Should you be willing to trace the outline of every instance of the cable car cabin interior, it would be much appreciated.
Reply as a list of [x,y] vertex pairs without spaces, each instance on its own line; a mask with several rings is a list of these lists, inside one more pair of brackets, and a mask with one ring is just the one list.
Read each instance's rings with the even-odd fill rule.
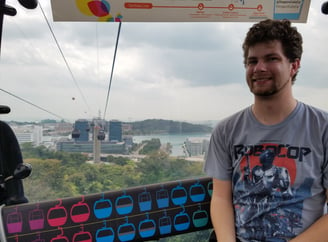
[[[28,81],[35,80],[36,87],[44,90],[42,102],[45,106],[54,104],[47,101],[60,95],[65,108],[55,108],[66,115],[60,115],[32,102],[34,90],[27,88],[32,93],[28,99],[1,88],[6,97],[20,101],[19,105],[12,101],[14,108],[0,104],[0,114],[17,115],[23,103],[66,123],[67,110],[71,110],[75,122],[56,143],[57,147],[67,144],[76,149],[92,146],[92,152],[79,151],[81,162],[68,160],[75,155],[70,151],[61,156],[63,163],[58,156],[45,160],[33,157],[21,140],[19,129],[15,129],[18,157],[22,149],[24,158],[41,170],[33,169],[37,178],[24,182],[25,194],[45,193],[41,200],[35,196],[31,201],[22,199],[10,204],[6,204],[7,184],[10,179],[18,184],[13,192],[25,199],[21,180],[30,175],[18,176],[13,169],[8,177],[1,179],[0,189],[3,194],[1,211],[0,240],[4,242],[23,241],[79,242],[98,241],[145,241],[184,235],[206,241],[212,230],[210,211],[213,183],[211,178],[198,175],[204,174],[200,164],[205,160],[206,147],[199,148],[199,144],[206,145],[206,139],[199,143],[188,138],[183,141],[165,140],[167,134],[184,130],[186,122],[179,121],[179,126],[167,127],[162,118],[145,120],[158,121],[160,127],[156,131],[162,139],[156,152],[147,152],[147,148],[155,146],[156,140],[152,136],[151,122],[144,126],[138,122],[123,122],[109,118],[124,110],[134,113],[139,108],[153,115],[175,112],[172,116],[187,120],[183,113],[201,116],[211,104],[218,103],[220,118],[231,112],[225,106],[238,107],[251,101],[239,93],[240,85],[236,82],[228,83],[220,79],[241,79],[239,71],[232,70],[236,60],[230,62],[230,55],[238,54],[228,45],[241,37],[231,28],[235,23],[215,26],[204,22],[240,22],[240,30],[244,31],[242,22],[248,22],[248,27],[258,18],[264,18],[264,14],[273,12],[272,19],[282,15],[292,17],[296,24],[306,23],[308,17],[312,26],[321,25],[316,31],[326,36],[326,29],[322,27],[322,15],[328,15],[328,1],[320,2],[320,10],[316,1],[303,0],[298,13],[279,13],[274,2],[259,0],[257,6],[249,9],[250,1],[231,0],[226,7],[208,7],[212,4],[224,4],[219,1],[199,3],[195,6],[172,6],[180,1],[175,1],[169,6],[161,6],[154,0],[149,3],[132,3],[123,1],[124,11],[113,12],[118,3],[110,0],[66,1],[49,0],[48,4],[35,0],[10,0],[0,0],[1,40],[5,32],[5,48],[0,44],[3,68],[8,68],[7,74],[10,80],[24,79],[15,75],[21,71],[27,77],[29,67],[34,73],[35,78]],[[21,25],[25,27],[24,20],[33,28],[43,30],[48,27],[47,31],[40,31],[40,36],[49,32],[73,82],[73,88],[48,87],[54,92],[50,95],[35,75],[39,73],[41,79],[50,79],[59,86],[65,77],[60,72],[43,75],[43,70],[34,71],[36,63],[49,61],[57,55],[51,46],[52,52],[45,52],[34,43],[24,44],[23,38],[15,39],[13,29],[2,31],[7,26],[3,22],[4,16],[14,17],[18,11],[10,5],[20,5],[18,12],[23,11]],[[33,59],[33,66],[23,67],[24,59],[33,58],[31,53],[25,52],[19,55],[20,63],[13,61],[14,49],[27,46],[38,49],[33,55],[40,55],[38,60]],[[110,75],[106,74],[109,80],[107,89],[95,76],[103,71],[108,63],[103,62],[109,49],[114,53],[110,66]],[[313,94],[328,88],[322,73],[327,74],[322,61],[311,65],[322,67],[317,71],[320,87],[313,88]],[[57,33],[66,31],[67,26],[55,22],[73,22],[79,31],[67,34],[71,41],[61,46],[61,40],[67,37]],[[77,40],[83,35],[86,22],[96,22],[94,41],[88,39]],[[81,45],[88,58],[71,63],[69,60],[81,55],[74,51],[75,45]],[[141,133],[144,139],[139,143],[133,143],[131,125],[140,127],[135,133]],[[106,144],[108,149],[124,144],[122,153],[102,153]],[[39,22],[42,15],[44,26],[34,25],[29,17],[35,11],[38,15],[34,15]],[[115,25],[115,34],[104,29],[97,21]],[[321,56],[312,56],[313,43],[306,51],[310,56],[307,61],[321,59]],[[92,102],[92,107],[88,103],[90,95],[97,96],[101,89],[106,93]],[[92,83],[87,83],[87,92],[83,93],[80,85],[88,79],[94,79]],[[46,154],[49,149],[41,147],[33,147],[38,154]],[[182,9],[190,11],[188,17],[172,13]],[[323,53],[326,46],[319,39],[311,40],[319,42],[317,47]],[[110,46],[101,38],[104,34],[116,44]],[[165,60],[151,59],[164,50]],[[210,14],[206,11],[223,9],[223,14]],[[164,17],[156,12],[169,10],[173,12]],[[177,146],[183,150],[183,154],[172,155]],[[301,87],[298,91],[304,95],[302,88],[311,89],[300,80]],[[88,53],[96,41],[97,54]],[[96,68],[91,65],[94,55],[98,56]],[[192,34],[185,37],[179,34],[191,30]],[[297,25],[305,31],[310,31],[307,25]],[[133,33],[132,43],[124,33]],[[105,100],[104,109],[98,107],[101,100]],[[120,95],[110,94],[113,86]],[[173,174],[177,176],[176,180],[166,181]],[[126,23],[127,28],[121,37],[121,29]],[[196,97],[205,89],[204,98]],[[2,168],[7,166],[6,161],[0,160]],[[138,68],[139,72],[130,72],[130,68]],[[62,172],[58,172],[65,164],[68,168]],[[212,130],[217,121],[214,125],[202,125]],[[218,19],[203,21],[215,15]],[[70,174],[65,171],[75,169],[76,173]],[[186,0],[185,4],[196,4],[191,0]],[[129,146],[124,138],[132,138]],[[50,184],[43,190],[43,181]],[[8,22],[12,28],[15,17]],[[315,103],[316,97],[307,93]],[[199,232],[197,236],[192,237],[191,232]],[[151,35],[144,35],[149,27]],[[141,170],[145,168],[149,169],[145,175]],[[62,68],[57,60],[56,69]],[[59,191],[54,192],[56,186],[61,186]],[[168,27],[176,28],[173,34]],[[12,89],[7,82],[4,88]],[[321,99],[322,109],[327,108]],[[140,23],[154,22],[147,26]],[[194,173],[194,167],[202,170]],[[232,100],[227,94],[234,93]],[[122,138],[123,128],[127,135]],[[305,39],[315,38],[309,34]],[[208,49],[220,48],[218,52]],[[98,191],[106,185],[107,190]],[[54,21],[49,21],[50,12]],[[220,36],[208,35],[217,32]],[[211,96],[220,96],[218,101]],[[213,69],[223,73],[212,73]],[[148,178],[152,182],[144,185]],[[15,62],[14,69],[9,61]],[[218,83],[214,84],[213,75]],[[143,18],[143,22],[134,19]],[[42,177],[43,171],[48,176]],[[141,11],[135,14],[130,11]],[[50,197],[55,194],[61,197]],[[139,73],[147,73],[145,77]],[[274,9],[267,10],[267,6]],[[149,105],[149,109],[142,108]],[[77,117],[76,110],[80,112]],[[64,104],[69,99],[69,104]],[[93,160],[88,159],[93,155]]]

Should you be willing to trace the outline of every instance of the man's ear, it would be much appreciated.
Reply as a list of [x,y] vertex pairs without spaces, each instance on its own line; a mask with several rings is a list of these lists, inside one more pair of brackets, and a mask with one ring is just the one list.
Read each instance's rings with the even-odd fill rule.
[[298,58],[293,62],[291,62],[291,75],[292,77],[295,76],[298,71],[300,67],[300,59]]

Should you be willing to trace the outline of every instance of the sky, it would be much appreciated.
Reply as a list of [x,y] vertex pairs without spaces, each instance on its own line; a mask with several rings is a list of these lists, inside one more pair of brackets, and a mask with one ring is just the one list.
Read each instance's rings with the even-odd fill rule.
[[[17,9],[17,16],[4,16],[1,48],[0,71],[0,104],[9,106],[12,111],[8,114],[1,114],[0,119],[7,121],[39,121],[45,119],[53,119],[73,122],[77,119],[89,119],[100,117],[107,120],[136,121],[155,118],[182,121],[199,122],[209,120],[216,121],[252,104],[253,98],[246,85],[241,46],[246,33],[253,23],[142,23],[122,22],[115,64],[108,102],[107,96],[119,23],[79,22],[53,22],[50,0],[40,0],[41,6],[33,10],[24,9],[16,0],[7,0],[6,3]],[[328,45],[328,15],[321,14],[321,6],[324,1],[312,0],[307,23],[294,24],[303,35],[304,49],[300,70],[295,84],[293,88],[295,97],[299,100],[328,111]]]

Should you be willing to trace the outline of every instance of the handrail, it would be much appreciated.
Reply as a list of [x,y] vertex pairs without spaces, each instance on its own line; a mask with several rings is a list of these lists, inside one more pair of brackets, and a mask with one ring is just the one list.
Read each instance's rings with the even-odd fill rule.
[[210,217],[210,200],[212,193],[212,179],[208,177],[174,181],[135,187],[117,191],[111,191],[83,196],[73,197],[35,203],[29,203],[3,207],[1,211],[3,230],[6,240],[2,239],[1,242],[33,241],[37,239],[48,241],[59,238],[63,240],[71,241],[79,236],[90,237],[90,241],[136,241],[155,240],[160,238],[212,228]]

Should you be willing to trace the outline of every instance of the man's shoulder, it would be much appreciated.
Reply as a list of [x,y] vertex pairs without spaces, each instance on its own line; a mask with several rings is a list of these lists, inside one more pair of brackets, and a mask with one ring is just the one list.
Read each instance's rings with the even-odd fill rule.
[[322,109],[308,104],[302,103],[301,103],[303,107],[303,111],[309,115],[314,116],[321,119],[328,120],[328,113],[327,111]]
[[220,127],[226,126],[235,125],[235,124],[240,122],[241,120],[245,120],[248,116],[250,107],[247,107],[219,121],[218,126],[222,126]]

